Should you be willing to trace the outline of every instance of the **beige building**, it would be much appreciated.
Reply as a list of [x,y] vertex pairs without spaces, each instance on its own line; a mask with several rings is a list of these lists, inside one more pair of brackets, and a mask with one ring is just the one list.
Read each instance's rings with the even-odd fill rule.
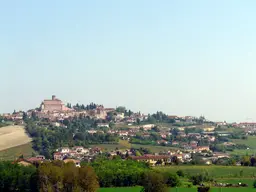
[[41,107],[40,107],[42,112],[50,112],[59,111],[57,112],[64,111],[71,111],[71,109],[70,109],[64,105],[62,101],[58,99],[57,99],[55,95],[53,95],[51,100],[44,100],[41,105]]

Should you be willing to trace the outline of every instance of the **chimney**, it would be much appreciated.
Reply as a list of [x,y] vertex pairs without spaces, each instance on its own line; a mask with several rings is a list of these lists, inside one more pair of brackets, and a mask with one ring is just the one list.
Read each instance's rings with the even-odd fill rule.
[[54,95],[52,95],[52,100],[56,100],[56,96]]

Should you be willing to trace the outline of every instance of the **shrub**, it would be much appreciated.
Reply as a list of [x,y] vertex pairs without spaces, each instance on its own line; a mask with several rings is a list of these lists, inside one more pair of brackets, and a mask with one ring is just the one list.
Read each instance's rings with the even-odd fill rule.
[[179,177],[175,174],[169,173],[165,173],[164,176],[165,182],[169,187],[173,187],[180,186],[181,184]]
[[253,187],[256,188],[256,179],[253,184]]
[[210,187],[202,186],[200,187],[198,187],[198,192],[209,192],[210,191]]
[[179,170],[175,173],[180,177],[184,177],[185,175],[185,173],[181,170]]

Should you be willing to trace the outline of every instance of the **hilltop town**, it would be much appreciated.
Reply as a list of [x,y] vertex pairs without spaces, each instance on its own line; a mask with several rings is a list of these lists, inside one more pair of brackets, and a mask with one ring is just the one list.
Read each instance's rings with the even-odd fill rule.
[[[202,115],[201,117],[168,115],[162,112],[158,112],[146,115],[139,112],[133,112],[125,107],[106,108],[102,105],[91,103],[87,105],[81,104],[77,104],[73,106],[69,103],[65,104],[54,95],[52,98],[43,100],[39,107],[25,111],[15,111],[10,114],[1,114],[1,123],[11,122],[16,125],[24,125],[28,134],[32,137],[34,149],[38,152],[38,156],[34,157],[30,157],[23,161],[27,163],[31,163],[48,159],[61,160],[73,160],[79,167],[81,161],[91,162],[99,155],[105,154],[110,159],[117,155],[124,159],[128,158],[138,161],[143,161],[148,162],[151,166],[162,165],[187,163],[198,164],[207,164],[230,163],[230,159],[234,159],[233,164],[242,165],[241,159],[234,156],[234,151],[241,150],[248,150],[249,146],[232,142],[233,139],[247,139],[248,135],[255,135],[256,123],[239,123],[215,122],[207,120]],[[108,146],[112,146],[111,150]]]

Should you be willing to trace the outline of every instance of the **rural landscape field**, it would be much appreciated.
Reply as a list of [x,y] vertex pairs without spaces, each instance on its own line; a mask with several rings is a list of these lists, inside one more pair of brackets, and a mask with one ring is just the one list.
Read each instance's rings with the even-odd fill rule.
[[23,126],[8,126],[0,128],[0,151],[2,151],[6,149],[22,145],[26,144],[32,141],[32,139],[27,135]]
[[[142,187],[133,187],[129,188],[103,188],[98,190],[98,192],[141,192]],[[212,192],[253,192],[256,190],[253,188],[243,188],[245,189],[237,188],[213,188],[209,191]],[[170,192],[197,192],[197,188],[171,188],[167,191]]]

